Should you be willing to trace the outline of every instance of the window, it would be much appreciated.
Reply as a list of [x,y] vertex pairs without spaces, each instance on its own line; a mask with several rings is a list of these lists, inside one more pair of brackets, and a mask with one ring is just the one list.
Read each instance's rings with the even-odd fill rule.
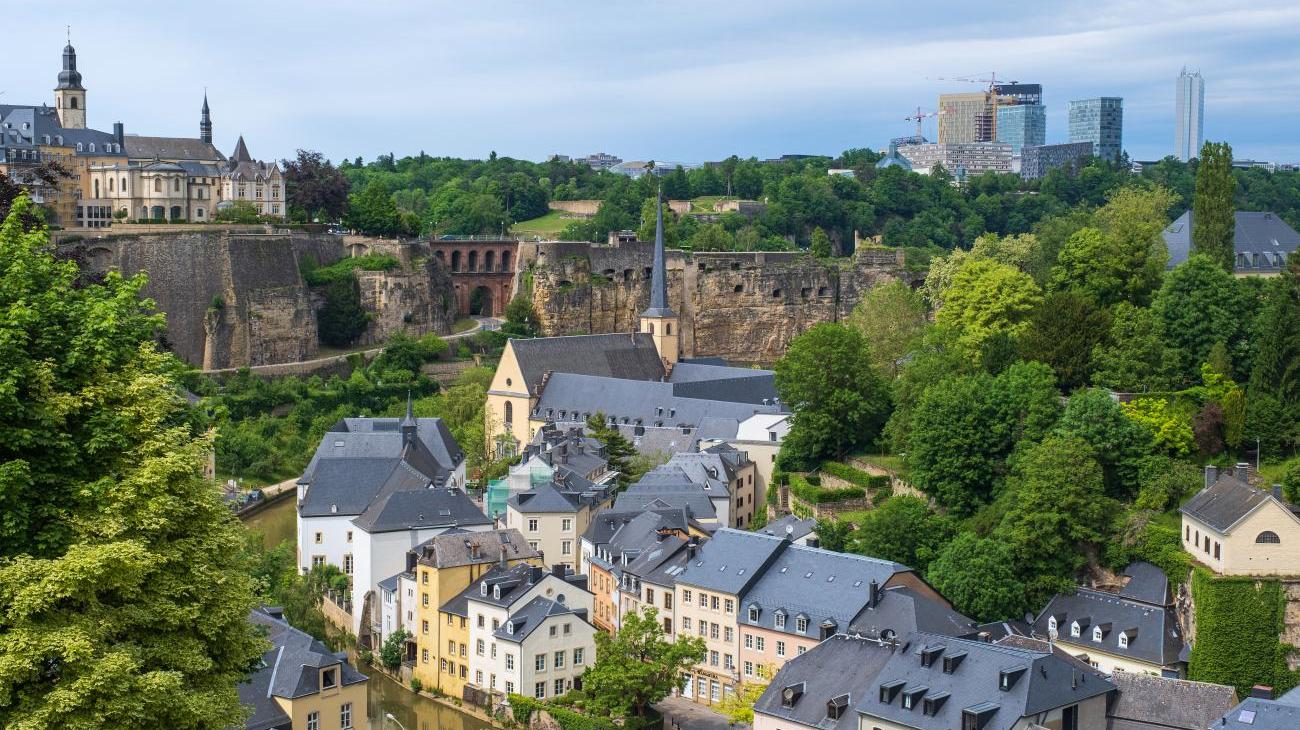
[[573,665],[578,666],[583,665],[585,660],[584,649],[580,647],[573,650]]
[[535,657],[535,671],[546,671],[546,654],[536,654]]
[[744,676],[753,676],[753,663],[750,661],[745,661],[743,664]]
[[481,614],[477,614],[477,628],[485,628],[485,617]]
[[422,584],[428,584],[429,575],[428,571],[421,571],[421,580]]
[[1258,544],[1280,544],[1280,538],[1274,531],[1264,531],[1258,535],[1255,541]]
[[429,605],[429,598],[428,593],[422,593],[422,605],[427,608]]
[[560,669],[564,668],[566,652],[562,650],[554,651],[554,656],[553,665],[555,669]]
[[734,601],[731,599],[726,599],[724,602],[724,609],[725,613],[730,614],[734,614]]
[[1100,626],[1095,626],[1093,629],[1093,633],[1092,640],[1095,642],[1101,642],[1103,638],[1103,634],[1102,630]]
[[448,654],[452,656],[456,655],[456,642],[453,640],[448,640]]
[[323,532],[315,532],[314,536],[314,540],[315,544],[323,544]]
[[346,534],[346,542],[350,544],[353,542],[353,532],[351,531],[347,531]]
[[495,659],[497,655],[497,646],[494,641],[489,647],[489,654],[491,658]]
[[564,694],[565,690],[565,681],[562,677],[554,681],[554,696],[558,696]]
[[699,606],[702,608],[707,608],[708,604],[707,603],[707,594],[701,592],[699,595]]
[[673,594],[665,592],[664,597],[663,601],[665,609],[671,610],[673,606],[672,595]]
[[685,615],[682,619],[682,630],[685,632],[689,632],[691,629],[691,618]]
[[508,427],[512,422],[512,410],[513,410],[511,401],[506,401],[504,409],[504,422]]
[[782,611],[778,611],[775,615],[775,628],[780,629],[784,629],[786,624],[786,614]]
[[746,633],[744,636],[744,647],[747,649],[753,649],[753,635]]
[[717,595],[710,596],[710,606],[711,610],[717,611],[719,608],[719,599]]
[[1051,616],[1053,617],[1049,617],[1048,623],[1048,627],[1049,631],[1057,631],[1058,629],[1057,620],[1055,616]]
[[545,682],[537,682],[535,685],[535,698],[545,698]]
[[688,589],[684,589],[682,593],[682,597],[684,602],[688,604],[692,601],[692,591]]
[[733,639],[733,629],[730,625],[724,628],[724,640],[727,642],[731,642]]
[[345,574],[349,575],[353,574],[353,565],[354,567],[353,555],[345,553],[343,561],[343,569]]
[[698,632],[701,637],[707,636],[708,621],[701,620],[698,625]]
[[765,637],[761,636],[755,636],[755,650],[761,652],[765,651]]
[[1221,548],[1220,543],[1216,541],[1214,544],[1214,556],[1215,560],[1220,559],[1221,555],[1220,548]]
[[343,730],[352,730],[352,704],[349,702],[342,705],[340,709],[340,725]]
[[514,693],[514,685],[513,681],[505,681],[505,691],[508,695]]
[[571,518],[563,518],[562,521],[562,531],[567,532],[571,531],[573,523]]
[[482,657],[485,653],[485,643],[483,639],[478,639],[476,642],[476,654]]
[[719,624],[715,623],[711,623],[709,627],[709,638],[713,639],[715,640],[719,638]]
[[513,670],[515,667],[515,659],[513,653],[505,653],[505,668],[508,670]]
[[337,685],[337,669],[333,668],[328,668],[321,671],[321,685],[323,689],[334,689]]
[[1063,709],[1062,714],[1062,730],[1078,730],[1079,726],[1079,709],[1078,705],[1072,705]]
[[558,627],[555,625],[551,625],[549,628],[549,636],[554,637],[558,635]]
[[561,555],[572,555],[572,542],[568,540],[564,540],[561,544]]
[[307,715],[307,730],[320,730],[320,719],[318,711],[313,711]]
[[483,682],[483,674],[482,670],[475,670],[475,684],[482,686]]
[[725,669],[729,670],[733,670],[735,667],[733,658],[731,654],[724,654],[724,660],[723,665]]
[[801,645],[797,647],[797,655],[802,655],[807,649],[807,647]]
[[1074,621],[1071,625],[1071,637],[1080,637],[1081,633],[1081,629],[1080,625],[1078,621]]
[[755,606],[751,606],[748,610],[748,621],[752,623],[757,623],[759,619],[759,609]]
[[709,652],[709,661],[711,666],[718,666],[719,662],[719,652],[715,650]]
[[776,655],[779,657],[785,657],[785,641],[778,640],[776,643]]
[[801,616],[796,618],[796,631],[799,633],[807,633],[808,629],[809,619]]
[[530,518],[527,523],[529,532],[538,532],[538,519],[534,518]]
[[1118,644],[1119,648],[1128,648],[1128,637],[1127,633],[1120,633],[1118,637]]
[[313,555],[312,558],[312,567],[314,568],[323,567],[325,564],[325,557],[320,555]]

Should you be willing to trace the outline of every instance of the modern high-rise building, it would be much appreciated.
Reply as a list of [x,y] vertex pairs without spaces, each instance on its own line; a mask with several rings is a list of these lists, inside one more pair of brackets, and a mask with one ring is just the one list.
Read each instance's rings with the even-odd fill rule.
[[938,129],[938,144],[963,144],[992,141],[993,137],[992,122],[990,118],[989,97],[984,91],[974,93],[940,94],[938,101],[939,116]]
[[1189,73],[1184,66],[1176,82],[1176,102],[1175,121],[1176,125],[1175,156],[1180,160],[1185,162],[1198,156],[1203,143],[1204,81],[1199,71]]
[[1044,145],[1046,137],[1046,116],[1045,107],[1039,103],[997,107],[996,142],[1011,144],[1013,155],[1020,155],[1023,147]]
[[1093,154],[1100,158],[1116,162],[1122,153],[1123,99],[1118,97],[1101,97],[1092,99],[1076,100],[1069,103],[1068,121],[1069,142],[1090,142],[1093,146]]

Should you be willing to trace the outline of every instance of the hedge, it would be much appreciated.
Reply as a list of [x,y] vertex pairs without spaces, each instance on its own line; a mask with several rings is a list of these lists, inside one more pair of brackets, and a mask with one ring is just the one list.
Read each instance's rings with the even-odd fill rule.
[[398,267],[401,263],[394,256],[381,254],[366,254],[366,255],[344,258],[328,266],[320,267],[311,258],[304,258],[301,268],[304,279],[307,284],[315,286],[352,278],[352,272],[356,269],[367,271],[387,271]]
[[554,718],[564,730],[625,730],[606,717],[592,717],[555,704],[516,694],[510,694],[508,700],[514,719],[519,723],[526,727],[534,710],[544,710]]
[[866,494],[865,490],[859,487],[850,487],[835,489],[820,488],[809,483],[806,478],[796,474],[789,474],[790,490],[799,500],[812,504],[821,504],[863,498]]
[[1201,565],[1193,569],[1192,593],[1196,614],[1197,640],[1191,652],[1188,675],[1192,680],[1225,684],[1235,686],[1239,696],[1246,697],[1255,684],[1271,686],[1278,695],[1296,686],[1300,676],[1287,667],[1286,656],[1293,648],[1278,641],[1285,619],[1286,599],[1280,583],[1276,580],[1254,578],[1216,576]]
[[827,461],[820,466],[821,471],[865,489],[874,490],[889,486],[890,478],[886,475],[872,475],[859,469],[837,462]]

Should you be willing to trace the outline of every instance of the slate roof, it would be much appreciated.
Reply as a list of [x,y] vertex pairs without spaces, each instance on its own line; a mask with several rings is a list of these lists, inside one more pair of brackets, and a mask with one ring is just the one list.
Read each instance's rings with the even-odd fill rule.
[[277,177],[279,172],[278,165],[273,162],[262,162],[254,160],[249,152],[241,134],[238,140],[235,150],[225,166],[226,173],[232,180],[264,180]]
[[[918,632],[903,639],[898,650],[876,676],[874,690],[855,703],[855,709],[866,715],[921,730],[948,730],[961,726],[963,711],[969,708],[987,710],[990,714],[982,730],[1009,730],[1023,718],[1115,691],[1115,685],[1098,671],[1081,669],[1079,665],[1053,654],[1008,646]],[[927,715],[921,711],[924,697],[944,699],[935,714]],[[896,683],[902,688],[887,703],[881,701],[880,688]],[[1004,670],[1013,670],[1014,680],[1006,691],[1000,689],[1000,679]],[[944,655],[951,657],[960,656],[960,661],[950,673],[944,673]],[[936,651],[929,666],[922,666],[922,648]],[[914,709],[903,708],[903,695],[914,693]]]
[[508,505],[523,514],[554,513],[576,513],[583,508],[597,505],[605,501],[615,484],[597,485],[560,466],[555,472],[551,481],[540,483],[528,490],[511,495],[507,501]]
[[[607,510],[596,513],[582,538],[593,545],[591,560],[607,570],[620,573],[625,558],[632,561],[645,549],[658,543],[661,531],[676,531],[687,532],[691,523],[687,508],[665,508],[650,510]],[[605,560],[603,554],[608,554],[611,559]]]
[[492,525],[493,521],[484,514],[465,493],[458,489],[424,488],[386,490],[359,516],[352,523],[371,534],[414,529],[451,526],[460,527],[483,525]]
[[973,638],[980,630],[973,620],[939,602],[915,592],[912,588],[905,586],[895,586],[880,591],[878,603],[874,606],[864,600],[863,606],[848,625],[850,631],[861,635],[886,638],[903,636],[916,631],[966,638]]
[[[764,534],[784,538],[788,533],[792,541],[796,541],[814,532],[816,525],[815,519],[801,519],[796,515],[790,514],[772,521],[760,530]],[[791,532],[787,533],[787,527],[791,528]]]
[[[1033,634],[1040,638],[1049,637],[1049,620],[1055,616],[1060,641],[1078,647],[1092,647],[1099,651],[1161,666],[1176,664],[1185,645],[1173,607],[1150,604],[1117,594],[1081,587],[1073,594],[1061,594],[1052,598],[1033,623]],[[1094,627],[1103,627],[1102,642],[1093,642]],[[1080,637],[1071,636],[1072,623],[1080,621]],[[1128,632],[1128,647],[1119,647],[1120,634]]]
[[1135,600],[1158,606],[1172,605],[1174,601],[1167,576],[1159,567],[1144,561],[1135,561],[1126,567],[1122,574],[1130,579],[1120,591],[1120,595]]
[[622,568],[622,572],[635,576],[644,582],[665,587],[675,586],[677,577],[685,568],[689,559],[688,548],[689,539],[673,536],[668,536],[644,546],[636,558]]
[[[835,633],[845,631],[855,617],[868,606],[870,582],[875,581],[879,590],[896,573],[911,570],[898,563],[847,553],[839,553],[801,545],[788,544],[757,576],[739,596],[739,623],[743,626],[752,626],[820,639],[824,632]],[[808,631],[801,633],[796,630],[799,616],[808,619]],[[776,628],[775,617],[779,611],[785,614],[784,628]],[[758,620],[750,621],[750,608],[759,608]],[[774,539],[784,540],[784,535]]]
[[1112,730],[1159,727],[1174,730],[1205,730],[1226,714],[1236,701],[1235,689],[1224,685],[1163,678],[1136,672],[1117,672],[1111,675],[1111,680],[1120,691],[1108,714]]
[[[460,616],[468,616],[468,601],[473,600],[507,608],[517,601],[532,588],[554,573],[540,566],[521,563],[508,567],[494,566],[471,583],[456,596],[440,607],[440,611]],[[585,590],[587,583],[587,576],[579,574],[568,568],[563,579],[575,587]],[[485,595],[481,586],[486,583],[488,587]],[[500,585],[500,595],[493,588]]]
[[530,547],[527,541],[517,529],[508,528],[481,532],[436,535],[412,549],[418,563],[440,568],[500,562],[503,556],[508,562],[541,557],[541,553]]
[[641,313],[641,317],[674,317],[675,314],[668,304],[663,221],[662,188],[659,188],[656,209],[656,223],[652,270],[652,276],[649,307]]
[[369,680],[347,662],[345,653],[333,653],[322,643],[311,636],[290,626],[287,622],[264,609],[255,609],[250,613],[249,622],[266,630],[266,637],[273,647],[263,655],[263,665],[245,681],[236,685],[240,703],[252,707],[254,713],[245,726],[251,730],[266,730],[289,727],[289,719],[283,712],[273,698],[293,699],[320,692],[319,669],[339,665],[339,680],[342,687]]
[[[542,596],[534,598],[514,613],[492,634],[498,639],[515,643],[521,643],[544,623],[546,619],[555,616],[571,615],[582,621],[586,621],[586,609],[575,609],[565,604]],[[506,631],[512,624],[513,631]]]
[[722,377],[681,382],[673,380],[673,395],[679,398],[693,398],[736,403],[745,403],[755,405],[767,405],[780,406],[779,395],[775,385],[775,376],[769,371],[749,371],[750,374],[739,377]]
[[[0,105],[0,147],[31,148],[46,144],[44,137],[49,136],[51,145],[74,147],[80,142],[83,146],[82,150],[73,153],[100,156],[114,155],[104,145],[117,143],[116,137],[111,133],[93,129],[63,128],[56,109],[43,105]],[[91,143],[95,144],[95,152],[90,150]]]
[[1300,687],[1290,691],[1275,700],[1268,700],[1260,698],[1247,698],[1212,724],[1211,728],[1229,730],[1294,730],[1300,726]]
[[564,374],[586,375],[628,380],[659,381],[664,377],[664,365],[649,333],[620,333],[510,340],[529,395],[537,395],[541,389],[542,376],[548,372],[553,373],[551,380],[557,375]]
[[[894,654],[896,649],[891,644],[861,637],[838,635],[829,638],[806,652],[787,661],[777,673],[754,705],[755,712],[807,727],[823,730],[855,730],[859,715],[851,709],[876,693],[875,677]],[[848,708],[838,719],[828,716],[828,702],[847,695]],[[783,701],[783,692],[788,688],[797,693],[789,707]]]
[[648,480],[643,477],[642,481],[637,482],[616,497],[613,508],[620,511],[655,510],[678,508],[685,508],[691,517],[698,520],[718,520],[718,513],[713,500],[717,498],[728,499],[726,491],[713,494],[705,491],[701,485],[680,481],[664,483]]
[[765,405],[714,397],[714,387],[718,388],[717,395],[722,395],[720,384],[726,381],[692,383],[700,390],[691,397],[676,394],[681,385],[656,381],[566,373],[556,373],[551,376],[533,411],[533,418],[560,421],[583,421],[592,414],[601,412],[621,425],[627,425],[679,429],[696,426],[707,418],[723,418],[741,421],[757,413],[779,413],[781,406],[771,404]]
[[791,543],[785,539],[728,528],[718,530],[703,546],[678,579],[679,583],[717,592],[741,595],[758,580],[764,570],[775,562],[784,550],[791,548]]
[[[1300,246],[1300,234],[1275,214],[1267,212],[1236,211],[1234,225],[1235,270],[1240,273],[1259,272],[1276,272],[1284,268],[1287,256]],[[1191,246],[1191,232],[1194,225],[1192,211],[1188,210],[1165,229],[1163,235],[1169,254],[1167,268],[1172,268],[1188,259]]]
[[[1242,519],[1268,501],[1274,499],[1270,492],[1255,488],[1233,475],[1225,473],[1219,476],[1214,483],[1197,493],[1180,508],[1181,512],[1225,535]],[[1278,503],[1289,511],[1285,504]]]
[[221,162],[227,158],[214,146],[197,138],[189,138],[142,136],[131,135],[124,138],[123,151],[130,159],[156,159],[178,161]]

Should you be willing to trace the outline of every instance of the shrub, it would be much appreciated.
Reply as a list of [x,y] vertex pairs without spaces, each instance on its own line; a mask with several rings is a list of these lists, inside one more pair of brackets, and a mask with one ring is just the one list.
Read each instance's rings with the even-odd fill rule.
[[422,681],[417,677],[413,677],[410,681],[410,686],[413,691],[418,694],[422,691],[423,687]]
[[359,269],[365,271],[387,271],[399,267],[399,260],[393,256],[382,254],[366,254],[342,259],[326,267],[319,267],[313,259],[305,258],[301,266],[303,277],[307,284],[314,286],[322,285],[341,280],[353,278],[353,271]]
[[837,462],[826,462],[821,465],[821,471],[868,490],[877,490],[889,486],[891,480],[885,475],[872,475],[859,469]]
[[852,499],[859,499],[865,497],[865,490],[859,487],[849,487],[837,489],[829,489],[821,488],[812,484],[805,478],[795,474],[789,475],[791,492],[801,501],[811,504],[820,504],[836,502]]

